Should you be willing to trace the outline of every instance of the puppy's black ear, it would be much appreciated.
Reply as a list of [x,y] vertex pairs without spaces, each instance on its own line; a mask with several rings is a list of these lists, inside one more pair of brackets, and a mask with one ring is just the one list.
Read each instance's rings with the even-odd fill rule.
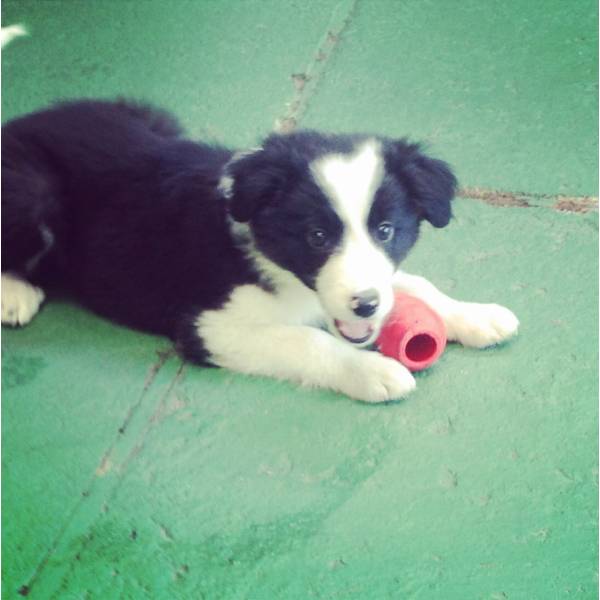
[[387,147],[385,153],[387,167],[391,172],[407,190],[410,199],[414,204],[421,218],[428,220],[432,225],[439,228],[447,225],[452,215],[451,210],[451,202],[456,192],[457,181],[448,164],[440,160],[431,158],[425,155],[418,144],[410,144],[402,140],[390,142]]
[[234,219],[239,222],[249,222],[261,208],[276,200],[283,192],[286,181],[286,173],[285,166],[261,149],[257,149],[233,158],[232,162],[226,167],[226,174],[221,183],[221,188],[229,201],[229,212]]

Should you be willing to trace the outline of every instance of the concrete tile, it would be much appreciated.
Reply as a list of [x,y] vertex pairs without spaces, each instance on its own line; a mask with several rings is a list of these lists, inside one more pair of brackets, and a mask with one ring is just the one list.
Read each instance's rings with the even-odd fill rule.
[[359,4],[328,65],[328,71],[309,104],[302,126],[348,131],[363,130],[427,141],[432,150],[456,166],[462,185],[553,194],[597,195],[598,184],[597,171],[597,3],[590,0],[566,4],[557,0],[493,2],[437,2],[433,0],[409,0],[405,2],[375,1]]
[[75,307],[52,302],[45,307],[30,326],[21,330],[2,329],[2,470],[3,490],[2,541],[5,552],[3,558],[3,588],[15,591],[28,583],[62,534],[64,527],[85,504],[97,478],[102,476],[110,461],[110,448],[125,433],[124,428],[133,426],[145,403],[152,403],[151,385],[158,385],[156,372],[164,361],[156,352],[169,350],[169,342],[116,327]]
[[138,428],[135,456],[115,450],[112,469],[90,499],[105,510],[88,510],[72,521],[40,577],[39,588],[58,597],[91,589],[98,597],[252,597],[304,598],[308,596],[360,598],[409,597],[427,588],[427,598],[506,597],[545,598],[594,589],[596,477],[597,334],[597,314],[594,304],[597,215],[558,214],[547,209],[493,208],[467,200],[457,202],[453,226],[442,231],[425,228],[419,245],[406,267],[425,274],[460,298],[509,303],[523,321],[520,338],[501,347],[478,352],[451,345],[436,367],[418,376],[418,391],[404,402],[368,407],[330,393],[301,391],[287,384],[187,366]]
[[199,2],[195,0],[176,0],[167,4],[159,0],[133,0],[72,3],[66,0],[48,2],[7,0],[3,5],[2,20],[4,24],[26,23],[32,36],[16,40],[3,55],[3,120],[36,109],[60,98],[129,96],[154,102],[175,112],[193,135],[233,145],[252,146],[273,127],[276,118],[286,112],[286,104],[294,95],[293,73],[303,72],[330,26],[334,26],[344,13],[349,0],[327,0],[320,3],[270,0],[251,0],[228,2]]
[[[9,597],[33,579],[29,598],[425,598],[429,599],[593,597],[597,586],[597,468],[598,326],[597,213],[565,214],[549,209],[554,199],[526,208],[499,208],[459,199],[451,227],[440,231],[424,226],[421,241],[406,263],[407,270],[423,274],[457,298],[507,303],[521,319],[521,335],[510,344],[480,352],[451,345],[433,369],[418,375],[418,390],[407,401],[367,407],[332,393],[300,390],[289,384],[190,366],[160,354],[169,342],[120,328],[63,303],[49,303],[29,328],[2,331],[3,543],[3,593]],[[593,104],[593,8],[586,2],[517,4],[402,2],[337,3],[211,2],[99,2],[78,4],[4,1],[2,21],[31,23],[33,38],[17,41],[3,53],[3,120],[60,96],[129,94],[146,97],[176,110],[193,133],[244,146],[269,129],[294,95],[290,74],[310,66],[332,27],[351,19],[303,100],[309,103],[301,124],[337,129],[365,129],[427,138],[438,152],[457,165],[464,184],[533,192],[595,194]],[[408,88],[416,102],[400,101]]]

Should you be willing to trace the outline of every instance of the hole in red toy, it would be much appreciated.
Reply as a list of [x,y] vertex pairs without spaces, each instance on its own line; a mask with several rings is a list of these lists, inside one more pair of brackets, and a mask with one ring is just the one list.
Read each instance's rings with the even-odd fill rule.
[[405,351],[407,358],[414,362],[424,362],[435,354],[437,347],[435,339],[431,336],[427,334],[419,334],[409,340],[406,346]]

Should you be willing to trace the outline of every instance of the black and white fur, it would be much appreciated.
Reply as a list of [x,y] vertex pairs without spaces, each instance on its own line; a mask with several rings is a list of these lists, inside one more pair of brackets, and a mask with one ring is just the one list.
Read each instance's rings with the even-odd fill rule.
[[259,148],[237,154],[228,149],[185,140],[177,123],[165,112],[132,102],[83,101],[61,104],[7,123],[2,130],[2,323],[23,326],[36,314],[49,287],[65,290],[94,311],[119,323],[172,338],[188,360],[335,390],[357,399],[374,402],[403,397],[415,387],[414,377],[401,364],[370,349],[391,306],[394,287],[423,299],[445,319],[449,339],[480,348],[500,342],[517,333],[518,321],[510,311],[498,305],[456,302],[424,279],[401,272],[399,264],[416,241],[422,219],[442,228],[449,223],[456,182],[447,164],[424,155],[418,145],[372,135],[326,135],[310,131],[269,136]]

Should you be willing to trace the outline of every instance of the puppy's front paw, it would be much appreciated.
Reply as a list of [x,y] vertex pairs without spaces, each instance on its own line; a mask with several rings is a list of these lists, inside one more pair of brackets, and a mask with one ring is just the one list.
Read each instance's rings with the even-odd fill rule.
[[517,318],[508,308],[495,304],[484,304],[465,302],[459,302],[450,317],[446,320],[448,339],[452,341],[457,341],[465,346],[481,348],[500,343],[514,336],[518,332],[519,322]]
[[39,307],[45,296],[43,290],[30,284],[26,281],[8,273],[3,273],[1,277],[1,318],[2,324],[14,326],[27,324],[39,310]]
[[374,403],[402,398],[416,388],[416,382],[409,370],[397,361],[383,356],[378,353],[364,350],[357,352],[356,356],[348,363],[346,372],[342,374],[342,380],[340,386],[340,390],[347,395],[358,400]]

